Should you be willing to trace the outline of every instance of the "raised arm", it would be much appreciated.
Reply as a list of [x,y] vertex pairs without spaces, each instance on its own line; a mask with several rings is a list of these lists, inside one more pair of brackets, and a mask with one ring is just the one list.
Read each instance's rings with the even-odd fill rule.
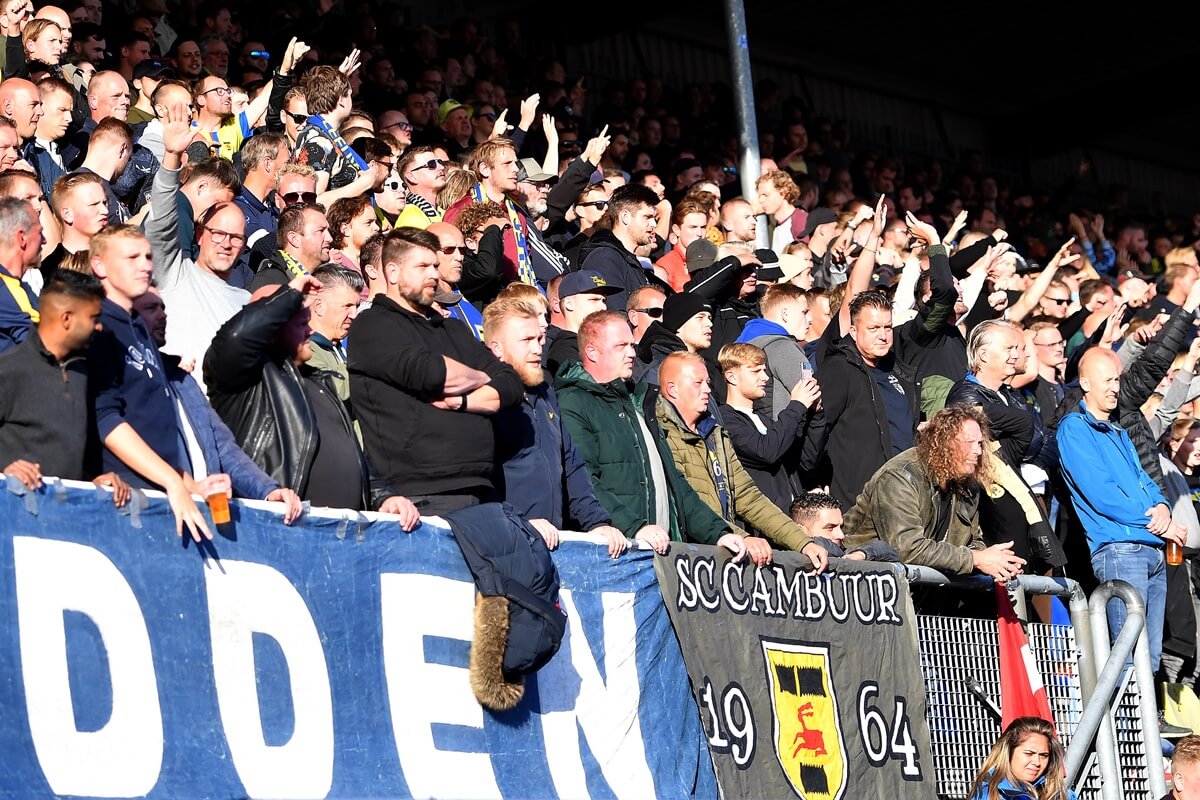
[[1008,310],[1005,315],[1008,320],[1020,321],[1037,307],[1043,295],[1055,278],[1059,267],[1068,266],[1079,260],[1080,256],[1071,253],[1069,249],[1076,240],[1072,237],[1063,244],[1035,281]]

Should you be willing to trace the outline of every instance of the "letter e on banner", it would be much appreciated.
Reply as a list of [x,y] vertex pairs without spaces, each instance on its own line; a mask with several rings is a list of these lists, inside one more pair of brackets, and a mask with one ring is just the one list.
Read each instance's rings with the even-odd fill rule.
[[413,797],[466,798],[501,798],[490,756],[487,752],[469,753],[437,749],[432,728],[437,724],[478,728],[482,743],[484,712],[471,690],[468,668],[426,662],[424,638],[428,636],[473,641],[474,584],[433,575],[384,573],[381,577],[383,653],[393,732],[404,777]]
[[[30,730],[37,758],[51,790],[58,795],[82,795],[104,797],[133,797],[148,794],[158,781],[165,746],[156,677],[143,613],[127,581],[105,555],[90,547],[68,542],[19,536],[12,538],[22,672]],[[70,610],[85,614],[98,629],[106,650],[111,684],[112,709],[108,721],[97,731],[80,731],[76,728],[68,671],[64,612]]]
[[[205,569],[212,644],[213,672],[220,715],[235,768],[249,796],[293,799],[324,798],[332,786],[334,751],[332,701],[326,660],[314,621],[302,597],[286,577],[267,565],[223,559],[219,568]],[[276,640],[285,658],[290,679],[294,724],[293,734],[286,743],[276,746],[266,744],[260,712],[252,634],[261,633]]]

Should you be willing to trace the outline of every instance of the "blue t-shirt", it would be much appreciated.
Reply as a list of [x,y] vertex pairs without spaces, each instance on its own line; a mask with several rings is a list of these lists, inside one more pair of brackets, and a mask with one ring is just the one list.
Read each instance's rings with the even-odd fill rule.
[[893,449],[892,455],[898,454],[912,447],[915,443],[912,430],[912,414],[911,407],[903,386],[891,371],[886,371],[867,365],[867,367],[879,388],[887,415]]

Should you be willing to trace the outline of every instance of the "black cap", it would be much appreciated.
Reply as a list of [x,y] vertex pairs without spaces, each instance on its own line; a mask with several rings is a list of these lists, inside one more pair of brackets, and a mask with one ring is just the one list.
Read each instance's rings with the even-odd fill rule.
[[809,212],[804,229],[798,238],[803,239],[810,237],[818,226],[838,221],[837,220],[837,215],[832,209],[825,207],[821,207]]
[[567,273],[559,284],[558,295],[560,300],[578,294],[595,294],[606,295],[615,294],[624,290],[619,286],[608,284],[602,275],[596,271],[583,270]]
[[710,311],[709,307],[701,296],[690,292],[680,292],[667,297],[664,302],[662,324],[673,333],[677,333],[680,328],[692,317],[703,312]]
[[715,244],[703,237],[690,242],[685,251],[685,261],[688,272],[692,273],[710,267],[716,260],[718,250]]
[[146,59],[138,64],[133,71],[133,79],[136,80],[144,77],[161,78],[173,78],[177,76],[176,71],[168,65],[160,61],[152,59]]

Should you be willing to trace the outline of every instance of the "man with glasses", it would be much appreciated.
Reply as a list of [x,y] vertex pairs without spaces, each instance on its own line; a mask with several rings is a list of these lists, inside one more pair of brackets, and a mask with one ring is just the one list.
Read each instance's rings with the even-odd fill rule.
[[1056,322],[1049,320],[1039,320],[1031,325],[1025,334],[1026,341],[1032,344],[1033,354],[1036,359],[1037,378],[1022,389],[1028,401],[1032,399],[1032,405],[1047,426],[1056,425],[1057,411],[1065,396],[1064,371],[1066,365],[1065,342]]
[[323,206],[301,202],[286,206],[280,216],[276,234],[278,249],[267,252],[259,258],[252,257],[251,261],[255,266],[255,276],[250,287],[252,292],[266,285],[285,285],[298,276],[311,273],[323,264],[329,262],[332,238]]
[[396,171],[407,187],[406,206],[397,219],[396,227],[412,227],[425,230],[433,223],[442,221],[444,209],[437,206],[437,195],[446,184],[446,162],[436,157],[436,147],[419,145],[410,148],[402,155]]
[[1049,285],[1045,293],[1039,300],[1039,310],[1042,315],[1055,319],[1062,320],[1068,316],[1071,299],[1070,288],[1062,281],[1054,280]]
[[483,314],[459,293],[458,285],[462,277],[464,261],[468,251],[463,233],[456,227],[444,222],[435,222],[428,227],[428,232],[434,234],[439,241],[438,260],[438,290],[435,296],[436,308],[446,316],[463,322],[477,339],[483,342]]
[[395,138],[399,144],[402,152],[406,150],[412,145],[412,135],[413,127],[405,113],[399,110],[391,109],[380,115],[378,122],[378,133],[387,133]]
[[663,319],[663,307],[666,297],[665,292],[657,286],[648,285],[639,288],[630,293],[626,312],[633,331],[634,343],[639,343],[652,322]]
[[194,260],[181,246],[179,233],[180,215],[176,198],[180,190],[179,177],[183,153],[193,138],[186,107],[177,105],[169,109],[164,119],[163,138],[165,151],[162,164],[154,179],[151,197],[152,216],[146,220],[145,229],[154,255],[154,277],[165,304],[173,309],[168,321],[165,351],[200,365],[217,330],[250,299],[246,290],[230,283],[231,272],[245,244],[245,219],[241,209],[228,198],[207,208],[196,223],[198,252]]
[[572,209],[577,223],[577,232],[562,245],[562,251],[573,269],[578,269],[580,265],[581,247],[597,229],[597,225],[604,215],[609,203],[610,190],[605,182],[601,181],[586,186],[579,195]]

